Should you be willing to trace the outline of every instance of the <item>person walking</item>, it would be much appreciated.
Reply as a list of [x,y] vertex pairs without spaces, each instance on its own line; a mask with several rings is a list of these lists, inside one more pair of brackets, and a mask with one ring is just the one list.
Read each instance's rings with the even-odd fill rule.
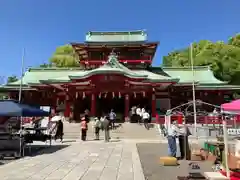
[[64,141],[63,140],[63,123],[60,119],[57,123],[57,127],[55,128],[57,128],[56,133],[54,139],[55,137],[55,141],[58,139],[60,139],[60,142]]
[[109,115],[110,125],[112,129],[116,129],[115,128],[116,114],[112,108],[111,111]]
[[142,117],[144,125],[144,126],[148,131],[149,129],[149,125],[148,124],[150,116],[148,112],[144,110],[143,114],[142,112]]
[[105,142],[109,142],[110,138],[110,133],[109,131],[110,129],[109,130],[110,122],[106,116],[103,116],[102,119],[102,124],[105,136]]
[[86,141],[88,127],[87,122],[85,118],[86,117],[83,117],[81,123],[81,139],[82,141]]
[[98,117],[94,117],[96,118],[93,120],[95,120],[94,124],[95,134],[95,140],[99,140],[99,135],[101,127],[101,122]]
[[136,110],[137,118],[138,123],[141,124],[142,116],[142,112],[140,107],[139,104]]

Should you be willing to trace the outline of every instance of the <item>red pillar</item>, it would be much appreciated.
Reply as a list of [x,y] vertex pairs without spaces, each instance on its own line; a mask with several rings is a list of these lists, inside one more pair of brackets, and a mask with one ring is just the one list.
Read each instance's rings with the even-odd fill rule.
[[130,106],[129,108],[130,105],[129,96],[127,93],[125,96],[125,111],[124,115],[125,121],[128,121],[129,119],[129,114]]
[[69,97],[67,94],[66,96],[65,99],[66,97],[65,102],[65,110],[64,114],[65,118],[69,118],[70,117],[71,109],[71,104],[69,98]]
[[90,111],[92,116],[95,116],[96,114],[96,96],[93,92],[93,94],[91,94],[91,110]]
[[151,104],[152,108],[152,117],[154,117],[155,119],[156,115],[156,96],[154,92],[152,95],[152,100]]

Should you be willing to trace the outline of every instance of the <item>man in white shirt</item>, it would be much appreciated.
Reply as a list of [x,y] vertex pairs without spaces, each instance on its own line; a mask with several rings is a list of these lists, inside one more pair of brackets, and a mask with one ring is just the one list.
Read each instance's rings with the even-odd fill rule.
[[136,113],[138,117],[138,123],[140,124],[142,117],[142,112],[140,106],[138,106],[136,110]]
[[149,128],[148,124],[150,116],[149,113],[144,110],[144,114],[143,112],[142,117],[144,124],[145,127],[148,131],[149,129]]
[[179,135],[180,131],[180,130],[177,125],[177,122],[175,121],[173,121],[169,127],[167,129],[167,134],[168,144],[170,152],[170,156],[175,157],[176,157],[177,149],[176,141],[176,137]]

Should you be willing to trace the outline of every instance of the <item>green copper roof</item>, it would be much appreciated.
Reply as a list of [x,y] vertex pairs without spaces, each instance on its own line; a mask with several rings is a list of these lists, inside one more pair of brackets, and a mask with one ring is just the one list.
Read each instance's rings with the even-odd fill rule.
[[[33,84],[41,84],[40,80],[44,80],[53,79],[57,78],[65,80],[69,75],[75,72],[81,71],[83,69],[77,68],[73,68],[75,69],[69,68],[31,68],[26,72],[25,73],[23,79],[23,83],[24,85]],[[20,80],[17,81],[9,84],[7,85],[11,86],[17,86],[20,84]]]
[[139,73],[133,71],[129,69],[120,63],[118,61],[117,57],[113,52],[109,57],[107,63],[100,67],[89,71],[78,72],[70,75],[69,76],[70,79],[82,79],[90,76],[95,74],[110,73],[108,74],[117,73],[122,74],[128,77],[137,78],[147,78],[147,75],[146,75]]
[[[216,79],[209,67],[194,67],[194,80],[200,84],[227,84],[226,82],[218,81],[220,80]],[[179,83],[189,83],[193,81],[193,73],[191,67],[173,68],[175,67],[163,67],[162,70],[170,76],[173,77],[178,78],[180,79]]]

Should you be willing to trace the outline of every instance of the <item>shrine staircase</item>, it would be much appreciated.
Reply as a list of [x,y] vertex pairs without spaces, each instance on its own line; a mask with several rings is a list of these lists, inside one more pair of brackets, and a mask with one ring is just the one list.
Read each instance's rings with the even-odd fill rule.
[[[159,140],[163,138],[160,136],[158,131],[156,127],[154,126],[148,130],[142,125],[140,125],[136,123],[122,123],[120,126],[117,124],[118,127],[110,132],[112,139],[130,139],[135,140],[133,139],[140,140],[142,139],[147,140]],[[80,123],[72,123],[64,122],[64,139],[68,140],[69,139],[74,140],[79,139],[80,135]],[[94,139],[94,131],[92,127],[92,123],[90,122],[88,126],[89,126],[88,131],[88,138],[90,139]],[[100,135],[101,139],[104,139],[104,134],[101,130],[100,132]]]

